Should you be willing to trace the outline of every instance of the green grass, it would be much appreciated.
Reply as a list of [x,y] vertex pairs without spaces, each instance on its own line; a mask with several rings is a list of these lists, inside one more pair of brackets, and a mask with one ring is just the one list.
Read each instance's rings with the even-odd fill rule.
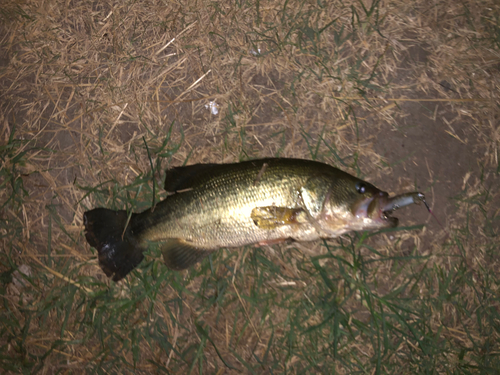
[[[306,244],[289,244],[268,249],[250,246],[230,251],[222,249],[185,272],[167,270],[157,249],[150,248],[144,261],[121,283],[110,282],[97,266],[96,251],[85,244],[81,213],[97,206],[139,212],[166,197],[162,183],[166,167],[200,162],[238,161],[261,156],[293,156],[328,162],[360,177],[402,165],[413,168],[411,154],[399,160],[375,156],[366,137],[378,137],[379,111],[385,105],[370,99],[388,93],[385,66],[396,67],[387,38],[401,39],[404,32],[387,23],[399,21],[381,1],[368,2],[283,1],[277,7],[269,3],[237,1],[231,4],[196,2],[166,10],[164,3],[136,8],[137,3],[95,5],[83,2],[82,9],[93,15],[68,30],[62,20],[78,21],[77,15],[55,15],[58,24],[26,5],[12,5],[1,11],[3,19],[23,31],[23,43],[34,50],[27,63],[2,72],[9,80],[28,72],[19,87],[36,87],[30,95],[2,83],[7,99],[2,104],[11,132],[2,131],[0,149],[0,368],[4,373],[175,374],[497,374],[500,367],[499,253],[498,163],[492,167],[485,155],[477,184],[467,184],[452,200],[457,211],[447,224],[448,238],[434,231],[436,239],[423,249],[415,245],[417,238],[430,239],[423,223],[370,233],[354,233],[335,240]],[[498,16],[477,17],[466,3],[456,22],[463,22],[475,31],[483,24],[491,36],[474,40],[498,51]],[[159,75],[172,61],[154,53],[189,26],[195,24],[166,51],[189,61],[166,77]],[[207,116],[198,97],[218,94],[221,116]],[[57,131],[67,131],[75,138],[76,152],[58,146]],[[66,59],[64,53],[48,50],[58,43],[70,49],[81,44],[93,46]],[[123,142],[110,130],[115,123],[115,131],[133,125],[138,138]],[[179,95],[210,68],[214,70],[190,94],[175,102]],[[84,56],[95,58],[93,49],[107,53],[86,66]],[[17,121],[10,111],[11,104],[29,120]],[[112,18],[107,36],[99,34],[109,13]],[[124,103],[130,104],[119,123],[114,105],[124,109]],[[15,46],[2,44],[2,51],[17,51]],[[16,65],[24,62],[22,53],[15,53]],[[479,109],[494,118],[494,108]],[[51,79],[70,86],[49,86]],[[427,13],[418,8],[411,10],[425,18]],[[66,35],[79,35],[78,44]],[[254,129],[254,123],[273,123]],[[123,83],[120,78],[129,75],[134,78]],[[308,255],[303,248],[312,248],[315,255]],[[165,84],[148,78],[158,75]],[[453,11],[445,4],[442,14]],[[45,84],[32,83],[35,76]],[[27,264],[31,272],[20,273]]]
[[[246,253],[245,262],[235,263],[238,252],[220,251],[185,273],[169,271],[161,262],[159,255],[153,250],[142,264],[122,284],[108,283],[102,275],[83,276],[80,271],[89,265],[57,257],[58,251],[54,249],[46,264],[92,292],[62,280],[34,264],[33,275],[25,280],[32,286],[21,294],[14,310],[6,294],[6,287],[15,268],[14,245],[2,254],[2,263],[8,267],[2,274],[2,315],[0,332],[3,339],[3,353],[10,345],[10,355],[0,357],[3,370],[18,373],[35,373],[42,370],[46,358],[51,357],[51,369],[62,368],[68,363],[84,363],[87,373],[144,373],[215,372],[233,369],[249,373],[334,373],[346,371],[350,373],[495,373],[500,365],[497,341],[488,338],[499,334],[498,289],[499,277],[494,269],[470,269],[464,250],[474,239],[465,226],[456,230],[440,254],[422,256],[415,254],[404,256],[382,254],[366,241],[374,235],[355,234],[338,241],[324,243],[326,254],[312,258],[301,257],[293,247],[273,257],[265,249],[246,248],[238,251]],[[151,203],[151,174],[138,177],[130,186],[122,187],[115,182],[107,182],[112,188],[84,188],[96,200],[110,207],[140,210]],[[488,219],[484,228],[499,220],[484,210],[485,191],[469,201],[469,212],[480,206]],[[493,241],[477,248],[496,261],[498,242]],[[388,267],[387,271],[397,283],[392,283],[384,277],[378,281],[379,269]],[[287,273],[276,257],[288,265],[295,265],[298,277]],[[163,360],[155,360],[159,353],[171,353],[168,370]],[[61,221],[56,211],[48,207],[53,227]],[[447,265],[434,260],[439,257],[449,258]],[[75,239],[66,232],[66,243],[75,243]],[[276,285],[278,280],[288,281],[288,286]],[[230,324],[228,331],[224,332],[224,321]],[[389,281],[391,288],[382,292]]]

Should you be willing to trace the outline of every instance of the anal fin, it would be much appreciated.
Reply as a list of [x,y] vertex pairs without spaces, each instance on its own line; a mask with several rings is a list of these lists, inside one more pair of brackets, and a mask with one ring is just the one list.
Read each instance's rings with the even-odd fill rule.
[[197,248],[179,239],[169,239],[160,245],[165,263],[168,267],[174,270],[182,270],[186,269],[200,261],[211,253],[211,250]]

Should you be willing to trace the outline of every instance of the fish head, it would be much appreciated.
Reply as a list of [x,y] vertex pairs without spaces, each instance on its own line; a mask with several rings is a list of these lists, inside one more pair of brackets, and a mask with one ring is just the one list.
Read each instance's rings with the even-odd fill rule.
[[361,230],[370,230],[387,227],[396,227],[398,224],[398,219],[389,215],[390,212],[386,212],[384,208],[387,207],[390,198],[389,197],[388,193],[380,190],[374,186],[363,181],[359,181],[355,186],[356,191],[359,195],[353,201],[350,207],[350,212],[352,215],[353,225],[361,225]]
[[390,215],[397,209],[415,203],[424,202],[424,195],[417,192],[403,194],[392,197],[389,197],[388,193],[381,190],[369,183],[351,176],[340,181],[335,180],[330,186],[326,195],[321,214],[319,216],[323,230],[330,235],[334,234],[339,235],[346,232],[353,231],[365,231],[386,228],[396,227],[398,224],[398,219]]

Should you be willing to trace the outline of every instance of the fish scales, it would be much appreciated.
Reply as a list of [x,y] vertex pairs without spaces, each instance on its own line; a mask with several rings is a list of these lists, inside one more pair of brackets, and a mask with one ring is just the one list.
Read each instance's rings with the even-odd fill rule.
[[424,200],[423,194],[416,192],[389,198],[387,194],[368,183],[326,164],[307,160],[270,158],[231,164],[199,164],[191,166],[174,168],[166,172],[165,188],[172,194],[153,208],[131,216],[129,221],[126,211],[116,211],[100,208],[88,211],[84,215],[87,242],[98,250],[100,264],[106,274],[116,281],[126,276],[143,258],[142,253],[152,244],[161,247],[166,265],[174,269],[187,268],[218,248],[225,247],[231,248],[251,244],[270,244],[290,239],[301,241],[309,241],[321,238],[334,238],[346,232],[358,230],[369,230],[397,225],[397,219],[388,215],[395,209]]
[[[142,238],[146,238],[150,241],[160,241],[170,238],[182,238],[199,248],[214,249],[221,247],[236,247],[246,244],[291,237],[301,231],[310,232],[313,227],[308,223],[302,223],[299,228],[284,225],[271,230],[259,228],[250,216],[254,207],[283,207],[292,209],[300,205],[299,190],[313,173],[308,162],[304,167],[285,159],[285,163],[272,163],[266,170],[259,181],[255,181],[262,167],[260,163],[247,162],[234,165],[230,168],[205,175],[188,191],[173,195],[156,206],[154,213],[147,211],[143,214],[144,220],[137,220],[138,225],[132,229],[143,233]],[[168,207],[168,215],[164,216],[164,207]],[[325,171],[317,171],[323,175]]]

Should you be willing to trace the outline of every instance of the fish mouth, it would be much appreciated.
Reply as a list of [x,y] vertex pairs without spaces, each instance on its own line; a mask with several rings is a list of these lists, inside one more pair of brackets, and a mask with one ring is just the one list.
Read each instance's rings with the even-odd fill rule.
[[371,197],[365,200],[358,208],[355,213],[357,217],[363,217],[368,218],[384,226],[391,227],[396,227],[398,223],[398,219],[390,215],[395,211],[412,204],[419,204],[422,202],[428,207],[423,193],[417,192],[404,193],[390,198],[386,192],[378,192]]

